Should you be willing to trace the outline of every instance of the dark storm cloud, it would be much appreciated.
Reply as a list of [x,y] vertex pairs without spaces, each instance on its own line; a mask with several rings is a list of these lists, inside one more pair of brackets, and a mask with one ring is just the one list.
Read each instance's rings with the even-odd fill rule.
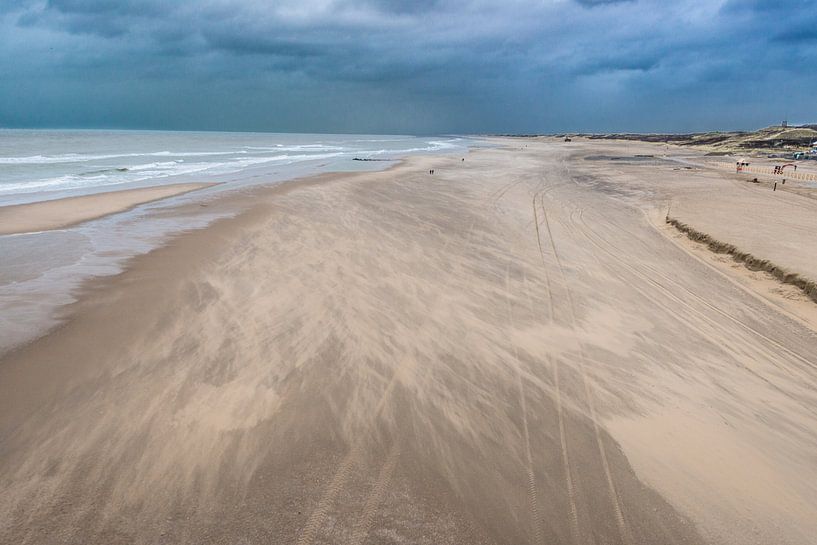
[[773,37],[775,41],[796,43],[805,42],[817,42],[817,16],[813,20],[808,22],[808,24],[802,23],[787,31],[776,33]]
[[578,4],[590,7],[605,5],[614,4],[625,2],[634,1],[632,0],[575,0]]
[[79,125],[274,130],[411,132],[609,130],[687,130],[720,126],[747,127],[778,121],[787,111],[805,121],[817,119],[812,90],[817,82],[817,21],[813,0],[685,0],[669,3],[659,0],[335,0],[38,0],[0,4],[0,125]]
[[203,32],[203,37],[209,46],[218,50],[239,54],[272,55],[290,57],[314,57],[329,53],[324,46],[308,43],[300,43],[294,40],[263,36],[250,36],[215,30]]
[[83,14],[96,16],[103,15],[150,16],[154,17],[164,14],[169,3],[152,1],[127,2],[112,0],[48,0],[47,7],[65,13]]
[[385,13],[392,13],[403,14],[407,13],[416,14],[430,11],[436,8],[442,7],[445,4],[440,0],[368,0],[367,4],[376,8]]

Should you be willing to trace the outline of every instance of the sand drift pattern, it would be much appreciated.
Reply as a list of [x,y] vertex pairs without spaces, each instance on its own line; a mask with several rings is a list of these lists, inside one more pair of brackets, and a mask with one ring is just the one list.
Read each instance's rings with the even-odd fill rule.
[[96,283],[60,330],[0,359],[0,542],[157,543],[349,543],[639,545],[766,542],[804,544],[814,532],[813,467],[816,338],[810,331],[729,282],[667,238],[648,216],[660,201],[575,167],[577,148],[535,143],[523,150],[489,149],[458,157],[417,157],[388,172],[362,173],[250,192],[242,202],[246,211],[135,260],[123,275]]

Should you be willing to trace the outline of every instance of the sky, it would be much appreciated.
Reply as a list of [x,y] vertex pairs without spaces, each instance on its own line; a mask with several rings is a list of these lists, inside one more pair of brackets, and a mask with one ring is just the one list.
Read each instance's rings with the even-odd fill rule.
[[57,0],[0,0],[0,127],[106,128],[415,134],[607,132],[687,132],[720,129],[752,129],[782,122],[817,123],[817,0]]

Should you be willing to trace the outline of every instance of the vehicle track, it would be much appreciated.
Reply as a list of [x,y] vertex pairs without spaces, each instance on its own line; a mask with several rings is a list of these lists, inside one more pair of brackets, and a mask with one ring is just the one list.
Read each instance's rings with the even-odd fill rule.
[[350,541],[350,545],[362,545],[367,538],[375,517],[387,491],[400,455],[399,441],[395,439],[382,466],[376,481],[367,499]]
[[[511,344],[516,363],[516,371],[517,386],[519,391],[520,405],[523,427],[523,434],[525,453],[526,470],[528,482],[528,493],[535,543],[544,544],[542,530],[543,521],[539,509],[536,483],[531,452],[526,395],[521,372],[521,362],[516,344]],[[509,277],[510,263],[506,269],[506,301],[508,306],[509,322],[514,328],[513,312],[510,300],[510,282]]]
[[[548,362],[553,370],[553,379],[560,443],[560,450],[563,469],[565,476],[565,484],[569,501],[571,538],[575,545],[581,542],[578,520],[578,512],[576,504],[576,495],[566,438],[564,411],[561,396],[560,380],[559,373],[560,363],[549,357]],[[539,190],[535,191],[532,197],[532,204],[537,243],[544,270],[548,294],[549,318],[552,322],[555,317],[550,276],[547,271],[547,266],[541,242],[540,223],[536,205],[536,199],[539,191],[549,191],[553,188],[545,189],[540,186]]]
[[[674,302],[714,328],[719,328],[719,324],[672,293],[667,289],[645,275],[630,267],[624,261],[619,261],[619,266],[629,271],[632,275],[643,283],[652,284],[660,289],[658,290]],[[708,338],[708,332],[695,321],[688,318],[675,311],[673,317],[704,338]],[[627,283],[629,287],[647,299],[652,299],[652,295],[621,274],[609,267],[606,269],[622,281]],[[739,366],[754,377],[766,383],[774,389],[782,393],[781,389],[768,378],[762,375],[756,370],[740,362]],[[596,244],[589,235],[585,234],[585,238],[592,244]],[[736,350],[732,346],[731,351]]]
[[[584,219],[583,214],[579,214],[576,224],[583,236],[594,246],[608,255],[623,268],[646,283],[654,286],[666,296],[696,316],[714,327],[720,326],[708,316],[674,293],[666,286],[649,275],[640,271],[621,257],[622,251],[591,227]],[[754,337],[761,339],[810,368],[817,369],[817,365],[742,321],[709,302],[704,298],[677,281],[667,276],[648,264],[642,262],[642,266],[655,276],[685,292],[701,304],[748,332]],[[693,329],[705,336],[706,332],[693,322],[676,314],[675,316]],[[743,366],[749,372],[779,390],[777,386],[751,368]],[[649,298],[648,294],[637,286],[633,285],[618,273],[618,278],[630,285],[645,297]],[[573,177],[570,168],[563,166],[564,173],[573,183],[580,187]],[[783,368],[777,367],[793,376],[796,376],[790,368]],[[643,215],[647,215],[643,210],[637,209]],[[652,225],[648,218],[644,218],[648,224]],[[806,384],[809,389],[814,389]],[[798,378],[804,378],[801,374]]]
[[[772,345],[778,350],[785,352],[810,368],[817,369],[817,365],[805,357],[793,351],[749,325],[721,309],[682,284],[644,262],[642,266],[653,274],[660,277],[666,282],[675,286],[684,291],[703,305],[709,308],[740,327],[747,330],[754,336],[760,337]],[[586,222],[581,214],[579,218],[583,226],[583,231],[591,233],[604,244],[600,245],[595,241],[591,240],[594,244],[617,261],[633,272],[638,273],[632,266],[621,258],[622,252],[619,248]],[[649,227],[665,238],[664,234],[660,232],[649,218],[645,210],[626,205],[641,214]],[[580,187],[571,174],[572,170],[564,161],[562,167],[569,179],[575,184]],[[647,280],[664,290],[668,289],[648,276],[640,273]],[[765,304],[769,304],[754,294],[747,292]],[[739,186],[747,191],[751,191],[753,189]],[[605,245],[616,251],[611,252]],[[707,264],[708,268],[712,267]]]
[[[715,274],[728,282],[743,293],[773,310],[781,313],[807,330],[813,330],[815,325],[811,322],[793,313],[788,309],[782,306],[778,303],[752,290],[738,281],[734,278],[687,248],[665,232],[648,217],[646,211],[642,211],[650,227],[659,235],[670,242],[680,250]],[[707,250],[710,254],[713,252]]]
[[[325,489],[317,506],[313,511],[303,528],[297,541],[297,545],[312,545],[326,517],[327,512],[332,506],[337,496],[348,480],[352,470],[360,459],[363,449],[362,440],[357,440],[352,445],[340,464],[332,479]],[[370,428],[379,417],[398,379],[402,363],[395,370],[374,411],[369,426]]]
[[[817,370],[817,364],[773,339],[762,333],[756,329],[705,300],[704,298],[668,277],[660,273],[648,265],[645,266],[669,282],[684,290],[697,300],[741,327],[749,331],[754,335],[764,339],[778,350],[782,351],[804,364],[809,368]],[[769,302],[753,293],[749,292],[739,285],[735,286],[746,292],[765,305],[769,305]],[[801,323],[807,328],[811,326],[794,316],[790,316],[784,309],[773,307],[775,310],[784,312],[793,319]],[[700,261],[709,268],[722,275],[724,274],[705,262]],[[655,227],[647,218],[647,221],[654,229]]]
[[[625,261],[614,251],[609,250],[605,245],[615,249],[617,248],[607,241],[586,223],[583,218],[580,218],[585,238],[594,246],[615,260],[620,266],[645,283],[652,285],[667,297],[689,312],[713,327],[719,327],[718,323],[709,316],[672,292],[669,288]],[[811,362],[740,320],[732,316],[676,281],[666,276],[649,265],[643,265],[652,274],[683,291],[699,303],[751,334],[752,339],[757,338],[764,341],[778,350],[803,363],[808,367],[816,368]],[[677,318],[702,335],[706,335],[706,331],[690,320],[676,314]],[[805,379],[798,368],[796,372],[787,366],[776,366],[794,378]],[[774,388],[780,391],[778,387],[766,377],[762,376],[755,370],[743,365],[748,371]],[[650,296],[644,291],[635,285],[631,286],[645,297]],[[806,381],[803,385],[811,390],[815,390]],[[617,275],[622,281],[626,281],[622,276]],[[775,354],[767,351],[770,356]],[[770,357],[769,362],[774,359]]]
[[576,493],[572,475],[572,470],[570,462],[566,439],[565,422],[563,411],[563,403],[561,397],[559,370],[560,363],[548,358],[553,370],[553,375],[555,395],[555,403],[557,411],[561,456],[563,468],[565,474],[566,488],[568,495],[570,511],[570,522],[571,536],[574,544],[581,543],[578,521],[578,511],[576,505]]
[[[610,499],[613,507],[619,533],[622,540],[626,545],[634,542],[623,512],[618,494],[612,475],[607,454],[601,435],[590,378],[587,373],[585,350],[582,341],[577,337],[577,342],[579,353],[579,368],[589,409],[596,442],[604,471]],[[556,246],[547,212],[544,203],[544,194],[540,192],[540,204],[551,250],[568,298],[569,319],[572,330],[577,333],[577,328],[574,298],[565,273],[563,265]]]
[[354,444],[342,461],[331,481],[325,490],[317,506],[310,516],[301,533],[297,543],[299,545],[309,545],[313,542],[325,519],[326,514],[333,504],[337,495],[344,486],[350,475],[352,469],[356,463],[360,455],[359,444]]

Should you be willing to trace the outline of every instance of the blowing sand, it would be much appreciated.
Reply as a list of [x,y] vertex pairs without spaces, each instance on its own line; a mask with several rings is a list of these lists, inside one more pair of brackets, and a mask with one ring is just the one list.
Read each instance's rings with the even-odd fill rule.
[[60,229],[116,213],[122,212],[143,204],[215,185],[211,183],[182,183],[168,185],[107,192],[83,196],[64,198],[27,204],[13,205],[0,207],[0,235],[23,233]]
[[[134,260],[124,274],[90,284],[62,328],[0,359],[0,542],[110,544],[400,543],[679,544],[809,543],[817,533],[817,334],[686,251],[658,226],[666,209],[666,173],[674,170],[662,161],[629,166],[583,158],[600,153],[598,144],[510,140],[466,158],[415,158],[386,172],[325,177],[242,196],[247,211]],[[604,153],[625,151],[607,142]]]

